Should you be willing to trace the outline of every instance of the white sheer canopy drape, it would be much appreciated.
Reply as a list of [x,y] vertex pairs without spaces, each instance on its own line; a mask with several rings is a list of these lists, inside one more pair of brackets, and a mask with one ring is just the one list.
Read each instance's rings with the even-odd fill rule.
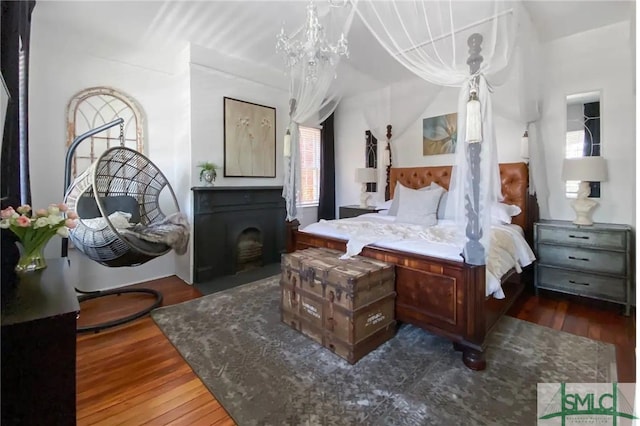
[[[291,221],[297,218],[297,202],[300,185],[300,171],[299,128],[301,124],[312,126],[320,125],[336,108],[341,98],[341,92],[337,78],[340,60],[337,55],[331,55],[331,60],[313,60],[313,65],[307,57],[288,67],[290,106],[290,123],[288,127],[290,135],[290,155],[284,157],[284,180],[283,193],[286,203],[287,220]],[[354,15],[354,9],[350,4],[340,8],[332,8],[328,11],[320,12],[324,17],[324,24],[328,39],[333,36],[337,40],[341,32],[347,35]]]
[[[407,80],[394,83],[382,89],[368,93],[363,98],[363,114],[367,128],[378,141],[387,141],[387,131],[386,127],[389,123],[393,126],[392,139],[401,137],[420,117],[425,110],[435,99],[442,86],[429,83],[417,77]],[[386,151],[386,143],[390,143],[390,148],[393,156],[394,147],[390,140],[379,146],[382,161],[379,163],[379,167],[388,165],[389,159],[384,156]]]
[[[490,91],[508,77],[511,57],[515,46],[519,3],[510,1],[442,1],[412,0],[395,2],[370,0],[358,0],[357,5],[357,14],[385,49],[399,62],[419,77],[431,83],[443,86],[461,87],[458,108],[458,138],[456,146],[456,157],[447,206],[459,222],[465,223],[465,195],[470,193],[469,164],[465,141],[466,127],[466,104],[469,98],[469,84],[471,77],[468,63],[469,55],[468,39],[473,34],[482,34],[481,54],[482,60],[477,74],[479,78],[479,97],[482,123],[482,146],[480,160],[480,200],[476,210],[482,229],[490,229],[492,203],[501,199],[501,194]],[[489,243],[489,232],[484,232],[480,240],[486,251]]]

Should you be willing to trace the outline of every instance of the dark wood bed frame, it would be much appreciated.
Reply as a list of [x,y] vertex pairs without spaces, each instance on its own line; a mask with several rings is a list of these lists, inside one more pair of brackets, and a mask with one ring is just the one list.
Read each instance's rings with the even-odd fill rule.
[[[396,264],[396,317],[398,321],[409,323],[449,339],[453,342],[454,349],[461,351],[464,364],[475,371],[487,368],[484,353],[488,336],[497,321],[511,306],[523,289],[520,275],[512,271],[503,278],[502,283],[505,299],[497,299],[485,297],[485,267],[377,247],[373,245],[364,247],[361,255]],[[512,220],[524,229],[527,240],[531,245],[533,223],[537,218],[537,201],[528,195],[528,166],[524,163],[500,164],[500,172],[505,203],[518,205],[523,212]],[[434,167],[390,168],[388,193],[391,198],[397,181],[411,188],[424,187],[434,182],[448,189],[451,175],[451,166]],[[291,251],[314,247],[325,247],[346,251],[346,241],[298,231],[295,221],[288,224],[287,250]]]

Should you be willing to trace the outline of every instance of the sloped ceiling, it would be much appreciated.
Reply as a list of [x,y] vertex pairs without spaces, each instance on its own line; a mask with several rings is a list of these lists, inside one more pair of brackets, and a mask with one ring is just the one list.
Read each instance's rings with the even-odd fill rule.
[[[71,28],[79,32],[92,32],[98,36],[130,43],[159,47],[189,42],[242,62],[257,65],[253,73],[273,74],[277,81],[283,69],[282,59],[275,51],[275,37],[284,23],[289,33],[303,26],[307,2],[303,1],[51,1],[39,1],[35,9],[36,23],[41,20],[62,28]],[[535,0],[524,3],[543,42],[606,25],[635,18],[635,9],[632,1],[547,1]],[[393,59],[383,50],[356,16],[348,37],[351,53],[346,65],[350,72],[359,77],[356,84],[348,88],[351,93],[366,90],[411,77],[410,73]],[[321,15],[329,10],[328,2],[316,1]],[[273,84],[287,85],[283,78]]]

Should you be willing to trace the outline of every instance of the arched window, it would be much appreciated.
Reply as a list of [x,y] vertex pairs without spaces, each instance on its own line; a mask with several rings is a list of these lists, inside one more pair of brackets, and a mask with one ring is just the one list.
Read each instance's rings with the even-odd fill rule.
[[[123,131],[125,146],[143,153],[144,147],[144,117],[141,109],[133,98],[115,89],[106,87],[94,87],[83,90],[72,97],[67,107],[67,139],[66,144],[68,148],[76,137],[90,130],[101,126],[119,118],[124,118]],[[111,147],[120,145],[120,126],[115,126],[91,137],[80,144],[77,149],[73,158],[72,175],[74,177],[86,170],[98,157],[102,152]]]

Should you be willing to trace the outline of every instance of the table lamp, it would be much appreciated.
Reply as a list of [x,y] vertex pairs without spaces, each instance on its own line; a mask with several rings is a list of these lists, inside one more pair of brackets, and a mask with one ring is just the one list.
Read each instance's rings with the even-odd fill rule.
[[608,180],[606,160],[600,156],[590,156],[586,157],[570,158],[564,160],[562,170],[562,178],[564,181],[573,180],[580,181],[577,198],[571,202],[571,204],[576,214],[576,219],[572,222],[577,225],[593,225],[592,215],[593,211],[599,203],[596,200],[588,198],[591,191],[589,182],[600,182]]
[[355,181],[362,184],[360,199],[360,207],[364,208],[368,207],[368,202],[370,195],[366,192],[367,188],[367,183],[372,183],[377,181],[377,168],[358,168],[356,170]]

